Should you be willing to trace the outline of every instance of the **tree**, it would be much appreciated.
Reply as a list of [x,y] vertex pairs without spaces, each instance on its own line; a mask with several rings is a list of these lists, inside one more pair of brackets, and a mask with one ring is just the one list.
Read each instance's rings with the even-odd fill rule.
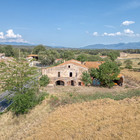
[[8,99],[12,101],[12,103],[9,108],[12,112],[17,115],[26,113],[32,108],[39,103],[44,99],[45,94],[37,94],[38,92],[37,82],[38,80],[36,75],[37,71],[37,69],[32,67],[29,67],[27,62],[23,60],[17,60],[19,61],[11,62],[8,64],[1,64],[0,79],[1,80],[0,82],[3,83],[2,88],[3,86],[3,90],[7,90],[10,91],[11,94]]
[[87,61],[102,61],[103,59],[97,55],[90,55],[87,57]]
[[62,55],[62,59],[63,58],[66,60],[70,60],[75,58],[73,51],[67,50],[68,51],[64,51]]
[[120,72],[120,71],[116,62],[115,62],[110,61],[106,62],[99,66],[99,69],[91,69],[90,71],[90,75],[95,78],[100,80],[101,84],[108,87],[112,87],[114,84],[114,82],[113,81],[118,79],[117,77]]
[[97,69],[93,68],[92,67],[89,71],[91,77],[99,79],[97,78],[99,78],[99,74]]
[[83,72],[82,75],[82,80],[86,86],[93,84],[92,83],[91,77],[89,73],[87,72]]
[[109,58],[113,61],[115,61],[117,58],[118,57],[118,53],[114,52],[110,52],[108,55]]
[[124,62],[125,64],[125,68],[130,69],[132,69],[132,66],[133,62],[132,61],[128,59],[129,60],[125,60]]
[[40,86],[43,86],[44,87],[48,85],[50,81],[50,80],[47,75],[43,75],[40,79],[39,82]]
[[59,57],[59,55],[57,51],[55,50],[47,50],[43,52],[40,52],[39,55],[39,59],[42,65],[50,65],[54,64],[55,59]]
[[10,57],[12,56],[13,58],[14,54],[14,51],[11,45],[8,45],[4,48],[5,56]]
[[40,52],[43,51],[41,52],[46,51],[46,49],[43,45],[39,45],[37,46],[33,49],[33,54],[39,54],[39,52]]
[[87,56],[84,54],[80,54],[79,56],[78,54],[77,60],[82,62],[87,61]]
[[[28,88],[27,89],[28,85],[29,84],[31,84],[34,80],[35,82],[34,77],[35,79],[34,75],[37,73],[37,69],[33,67],[29,67],[29,64],[23,60],[20,60],[12,62],[6,64],[6,65],[2,67],[0,73],[1,71],[0,77],[3,84],[3,86],[2,86],[4,90],[6,90],[13,91],[16,95],[16,93],[19,94],[23,94]],[[30,83],[28,82],[32,82]]]

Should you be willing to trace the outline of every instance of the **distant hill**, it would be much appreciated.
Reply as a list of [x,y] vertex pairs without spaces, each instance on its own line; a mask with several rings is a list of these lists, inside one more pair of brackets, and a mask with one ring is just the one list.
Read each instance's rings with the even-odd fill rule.
[[82,47],[79,48],[82,49],[140,49],[140,42],[135,42],[131,43],[125,43],[111,44],[106,45],[104,44],[100,44],[90,45]]
[[[52,48],[57,49],[66,49],[64,50],[71,49],[114,49],[118,50],[123,49],[140,49],[140,42],[133,42],[131,43],[126,43],[110,44],[106,44],[108,45],[102,44],[97,44],[85,46],[83,47],[75,48],[60,46],[45,46],[47,50],[48,49],[54,49]],[[0,45],[12,45],[13,47],[20,48],[34,48],[38,44],[34,45],[26,43],[9,42],[3,42],[5,43],[0,42]]]
[[0,42],[1,45],[19,45],[30,46],[34,46],[32,44],[19,42],[20,43],[16,42]]
[[[38,45],[36,44],[32,45],[34,44],[24,43],[10,42],[0,42],[0,46],[12,45],[14,48],[27,48],[32,49],[36,46]],[[43,46],[47,49],[49,49],[53,47],[47,46]]]

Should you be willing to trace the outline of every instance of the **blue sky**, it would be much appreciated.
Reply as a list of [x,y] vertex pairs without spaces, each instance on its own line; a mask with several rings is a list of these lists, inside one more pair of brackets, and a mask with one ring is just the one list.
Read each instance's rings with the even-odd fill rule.
[[0,0],[0,42],[26,42],[36,44],[42,44],[52,46],[80,47],[87,45],[96,44],[108,44],[124,42],[136,42],[140,41],[140,0]]

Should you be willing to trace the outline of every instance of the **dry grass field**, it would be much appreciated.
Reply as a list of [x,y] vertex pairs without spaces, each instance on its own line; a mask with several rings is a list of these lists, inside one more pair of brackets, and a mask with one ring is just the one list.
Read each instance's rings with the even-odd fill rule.
[[17,117],[13,117],[10,112],[4,114],[0,116],[0,140],[17,140],[21,139],[26,140],[72,140],[72,139],[79,140],[86,140],[84,139],[93,140],[91,139],[100,140],[111,140],[109,139],[117,140],[121,139],[126,140],[140,140],[140,97],[135,97],[131,99],[125,99],[120,101],[116,101],[109,99],[105,99],[88,102],[78,103],[62,106],[61,106],[50,112],[49,106],[47,104],[47,100],[44,100],[42,104],[33,109],[29,114],[22,116]]
[[140,62],[140,54],[127,54],[127,56],[125,57],[120,57],[122,58],[118,60],[122,63],[122,67],[125,67],[125,65],[124,61],[128,59],[132,61],[133,62],[132,66],[134,67],[132,68],[140,68],[140,65],[137,64]]
[[136,81],[134,82],[140,83],[140,72],[135,72],[131,70],[124,69],[124,70],[121,71],[121,72],[125,77],[130,79],[131,80]]

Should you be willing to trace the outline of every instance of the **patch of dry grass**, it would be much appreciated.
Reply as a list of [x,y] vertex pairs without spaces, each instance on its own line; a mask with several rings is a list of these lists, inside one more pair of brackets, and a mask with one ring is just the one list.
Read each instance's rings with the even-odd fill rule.
[[120,72],[126,77],[131,78],[129,79],[133,80],[137,82],[140,82],[140,72],[135,72],[131,70],[129,70],[125,69]]
[[45,101],[34,109],[26,116],[21,116],[18,118],[12,117],[11,113],[7,113],[0,116],[0,138],[3,140],[10,140],[8,139],[15,140],[23,139],[34,140],[59,140],[66,139],[64,140],[79,139],[105,139],[103,140],[110,139],[116,139],[116,140],[120,139],[133,140],[131,139],[140,140],[140,97],[136,97],[131,99],[125,99],[120,101],[116,101],[109,99],[96,100],[94,101],[81,103],[77,103],[69,105],[61,106],[52,112],[48,114],[49,108],[47,104],[47,101]]

